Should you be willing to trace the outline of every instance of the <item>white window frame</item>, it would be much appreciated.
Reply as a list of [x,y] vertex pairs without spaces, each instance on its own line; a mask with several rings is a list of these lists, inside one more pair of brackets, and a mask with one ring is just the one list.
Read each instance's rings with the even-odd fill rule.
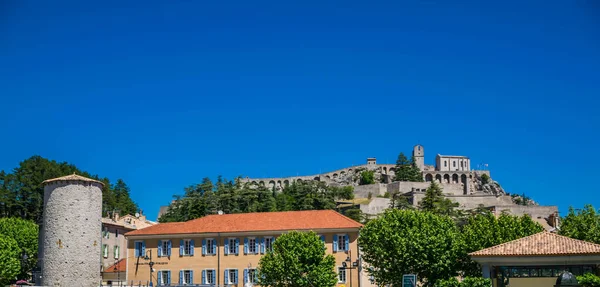
[[231,285],[236,284],[233,280],[236,276],[235,275],[237,269],[227,269],[228,275],[228,281],[230,282],[226,282],[227,285]]
[[184,239],[183,242],[183,253],[182,251],[183,256],[191,256],[191,239]]
[[[215,269],[205,269],[205,282],[202,283],[205,284],[216,284],[215,282],[211,282],[213,277],[211,273],[210,275],[209,272],[213,272],[212,273],[216,272]],[[214,277],[216,277],[215,275]]]
[[206,243],[206,255],[215,255],[216,253],[216,242],[214,238],[207,238],[205,239]]
[[161,245],[162,249],[162,255],[160,256],[164,257],[167,257],[168,255],[168,246],[169,240],[162,240],[161,242],[160,240],[162,247]]
[[[265,251],[265,253],[272,251],[273,246],[274,238],[273,236],[268,236],[264,238],[265,242],[264,240],[265,247],[264,245]],[[269,244],[267,246],[267,240],[270,240]]]
[[[193,283],[194,282],[189,282],[192,276],[192,270],[187,269],[183,269],[185,270],[182,270],[183,274],[182,283],[184,285],[192,285]],[[187,274],[187,278],[186,276]]]
[[103,247],[103,258],[108,258],[108,244],[103,244],[102,249]]
[[104,233],[103,236],[105,239],[109,239],[109,231],[107,226],[105,226],[103,232]]
[[114,259],[119,259],[120,257],[120,246],[118,245],[114,245],[113,254],[114,252],[113,256],[114,254]]
[[[157,272],[160,272],[163,274],[159,277],[161,277],[162,282],[157,282],[157,285],[160,286],[168,286],[169,282],[165,282],[166,279],[169,273],[169,270],[160,270]],[[157,274],[157,281],[158,279],[158,273]]]
[[251,283],[255,284],[259,281],[256,280],[258,279],[256,275],[257,275],[257,269],[255,268],[249,268],[251,269],[247,269],[247,281],[249,282],[243,282],[246,283]]
[[[248,254],[258,254],[260,250],[257,250],[257,238],[255,237],[248,237],[248,244],[247,251],[248,249]],[[251,246],[253,249],[255,250],[251,250]],[[251,242],[252,240],[253,242],[253,243]]]
[[236,254],[236,248],[237,250],[236,243],[236,238],[228,238],[228,245],[229,251],[228,249],[228,254]]
[[[344,251],[349,250],[349,246],[346,246],[346,238],[347,234],[337,234],[338,237],[337,250],[341,252]],[[343,246],[344,248],[341,247]]]
[[[346,267],[340,266],[338,268],[338,283],[346,283],[347,279]],[[343,274],[343,280],[340,280],[341,276],[342,272]]]

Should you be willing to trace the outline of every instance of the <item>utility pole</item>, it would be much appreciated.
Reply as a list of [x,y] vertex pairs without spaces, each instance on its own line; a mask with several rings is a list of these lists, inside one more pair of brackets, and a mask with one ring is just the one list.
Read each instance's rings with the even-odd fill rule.
[[[153,286],[152,281],[152,277],[154,261],[153,263],[152,258],[152,250],[147,251],[149,252],[150,256],[146,255],[149,253],[146,254],[145,260],[149,260],[150,275],[150,281],[149,286]],[[159,282],[157,282],[157,285],[161,283]]]

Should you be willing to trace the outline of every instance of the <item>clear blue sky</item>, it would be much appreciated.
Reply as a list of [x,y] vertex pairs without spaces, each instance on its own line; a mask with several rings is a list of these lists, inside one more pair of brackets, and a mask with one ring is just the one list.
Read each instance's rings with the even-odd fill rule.
[[254,178],[313,174],[365,162],[366,157],[377,157],[379,162],[393,162],[400,151],[408,153],[416,142],[425,145],[426,163],[433,163],[436,153],[468,155],[474,163],[487,162],[493,176],[511,193],[526,193],[544,205],[558,205],[562,212],[589,202],[600,208],[598,133],[600,124],[600,5],[593,1],[366,1],[59,1],[0,0],[0,169],[10,170],[35,153],[59,161],[68,161],[85,170],[113,179],[122,178],[131,186],[133,198],[151,219],[156,217],[159,206],[167,204],[175,194],[206,177],[247,175]]

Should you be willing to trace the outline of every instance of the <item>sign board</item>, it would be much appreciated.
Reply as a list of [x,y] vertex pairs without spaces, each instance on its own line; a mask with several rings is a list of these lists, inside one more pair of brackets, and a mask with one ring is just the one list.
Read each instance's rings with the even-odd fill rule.
[[416,287],[416,280],[417,278],[415,274],[405,274],[404,276],[403,274],[402,287]]

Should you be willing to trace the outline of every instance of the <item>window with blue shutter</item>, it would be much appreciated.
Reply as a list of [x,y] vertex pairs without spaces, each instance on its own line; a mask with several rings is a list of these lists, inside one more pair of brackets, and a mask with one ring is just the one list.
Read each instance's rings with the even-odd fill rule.
[[230,280],[229,282],[229,269],[225,269],[224,274],[224,282],[227,284],[229,284]]
[[190,272],[190,280],[189,284],[194,284],[193,275],[193,270],[188,271]]
[[182,285],[184,284],[184,271],[182,270],[180,270],[179,275],[179,284]]
[[216,284],[216,273],[214,270],[211,272],[212,276],[212,283],[210,284],[214,284],[212,285]]
[[236,238],[235,241],[235,254],[238,255],[239,253],[239,238]]
[[320,235],[320,239],[322,242],[324,246],[324,249],[327,249],[326,244],[325,235]]
[[248,238],[244,238],[244,254],[248,254]]
[[180,242],[179,255],[182,256],[184,255],[184,240],[180,240]]
[[260,244],[258,239],[255,239],[254,242],[254,250],[255,250],[254,254],[259,254],[259,252]]
[[158,241],[158,245],[157,256],[160,257],[161,257],[163,253],[162,242],[162,240],[160,240]]
[[166,283],[168,286],[171,282],[171,271],[167,271],[167,279]]
[[162,275],[163,275],[162,273],[164,272],[160,271],[158,272],[157,273],[157,285],[159,285],[159,286],[163,284]]
[[333,252],[337,252],[338,250],[338,235],[336,234],[334,235],[333,236]]
[[260,247],[260,252],[261,254],[265,254],[265,238],[263,238],[265,237],[261,238]]
[[226,239],[224,243],[224,254],[227,255],[229,254],[229,241],[231,240],[227,239]]
[[348,251],[349,249],[349,235],[347,234],[344,235],[345,239],[345,249],[343,250]]
[[206,249],[206,239],[203,239],[202,242],[202,255],[206,255],[207,254]]
[[206,270],[202,270],[201,278],[202,284],[207,284]]
[[195,242],[192,238],[190,241],[190,256],[193,256],[194,254]]
[[244,269],[243,278],[244,282],[243,280],[243,283],[249,283],[248,278],[248,269]]
[[142,242],[140,241],[135,241],[134,246],[134,256],[137,257],[141,257],[142,255]]
[[167,243],[167,256],[171,256],[172,243],[170,239]]
[[232,283],[237,284],[238,282],[238,271],[236,268],[234,271],[234,282]]

